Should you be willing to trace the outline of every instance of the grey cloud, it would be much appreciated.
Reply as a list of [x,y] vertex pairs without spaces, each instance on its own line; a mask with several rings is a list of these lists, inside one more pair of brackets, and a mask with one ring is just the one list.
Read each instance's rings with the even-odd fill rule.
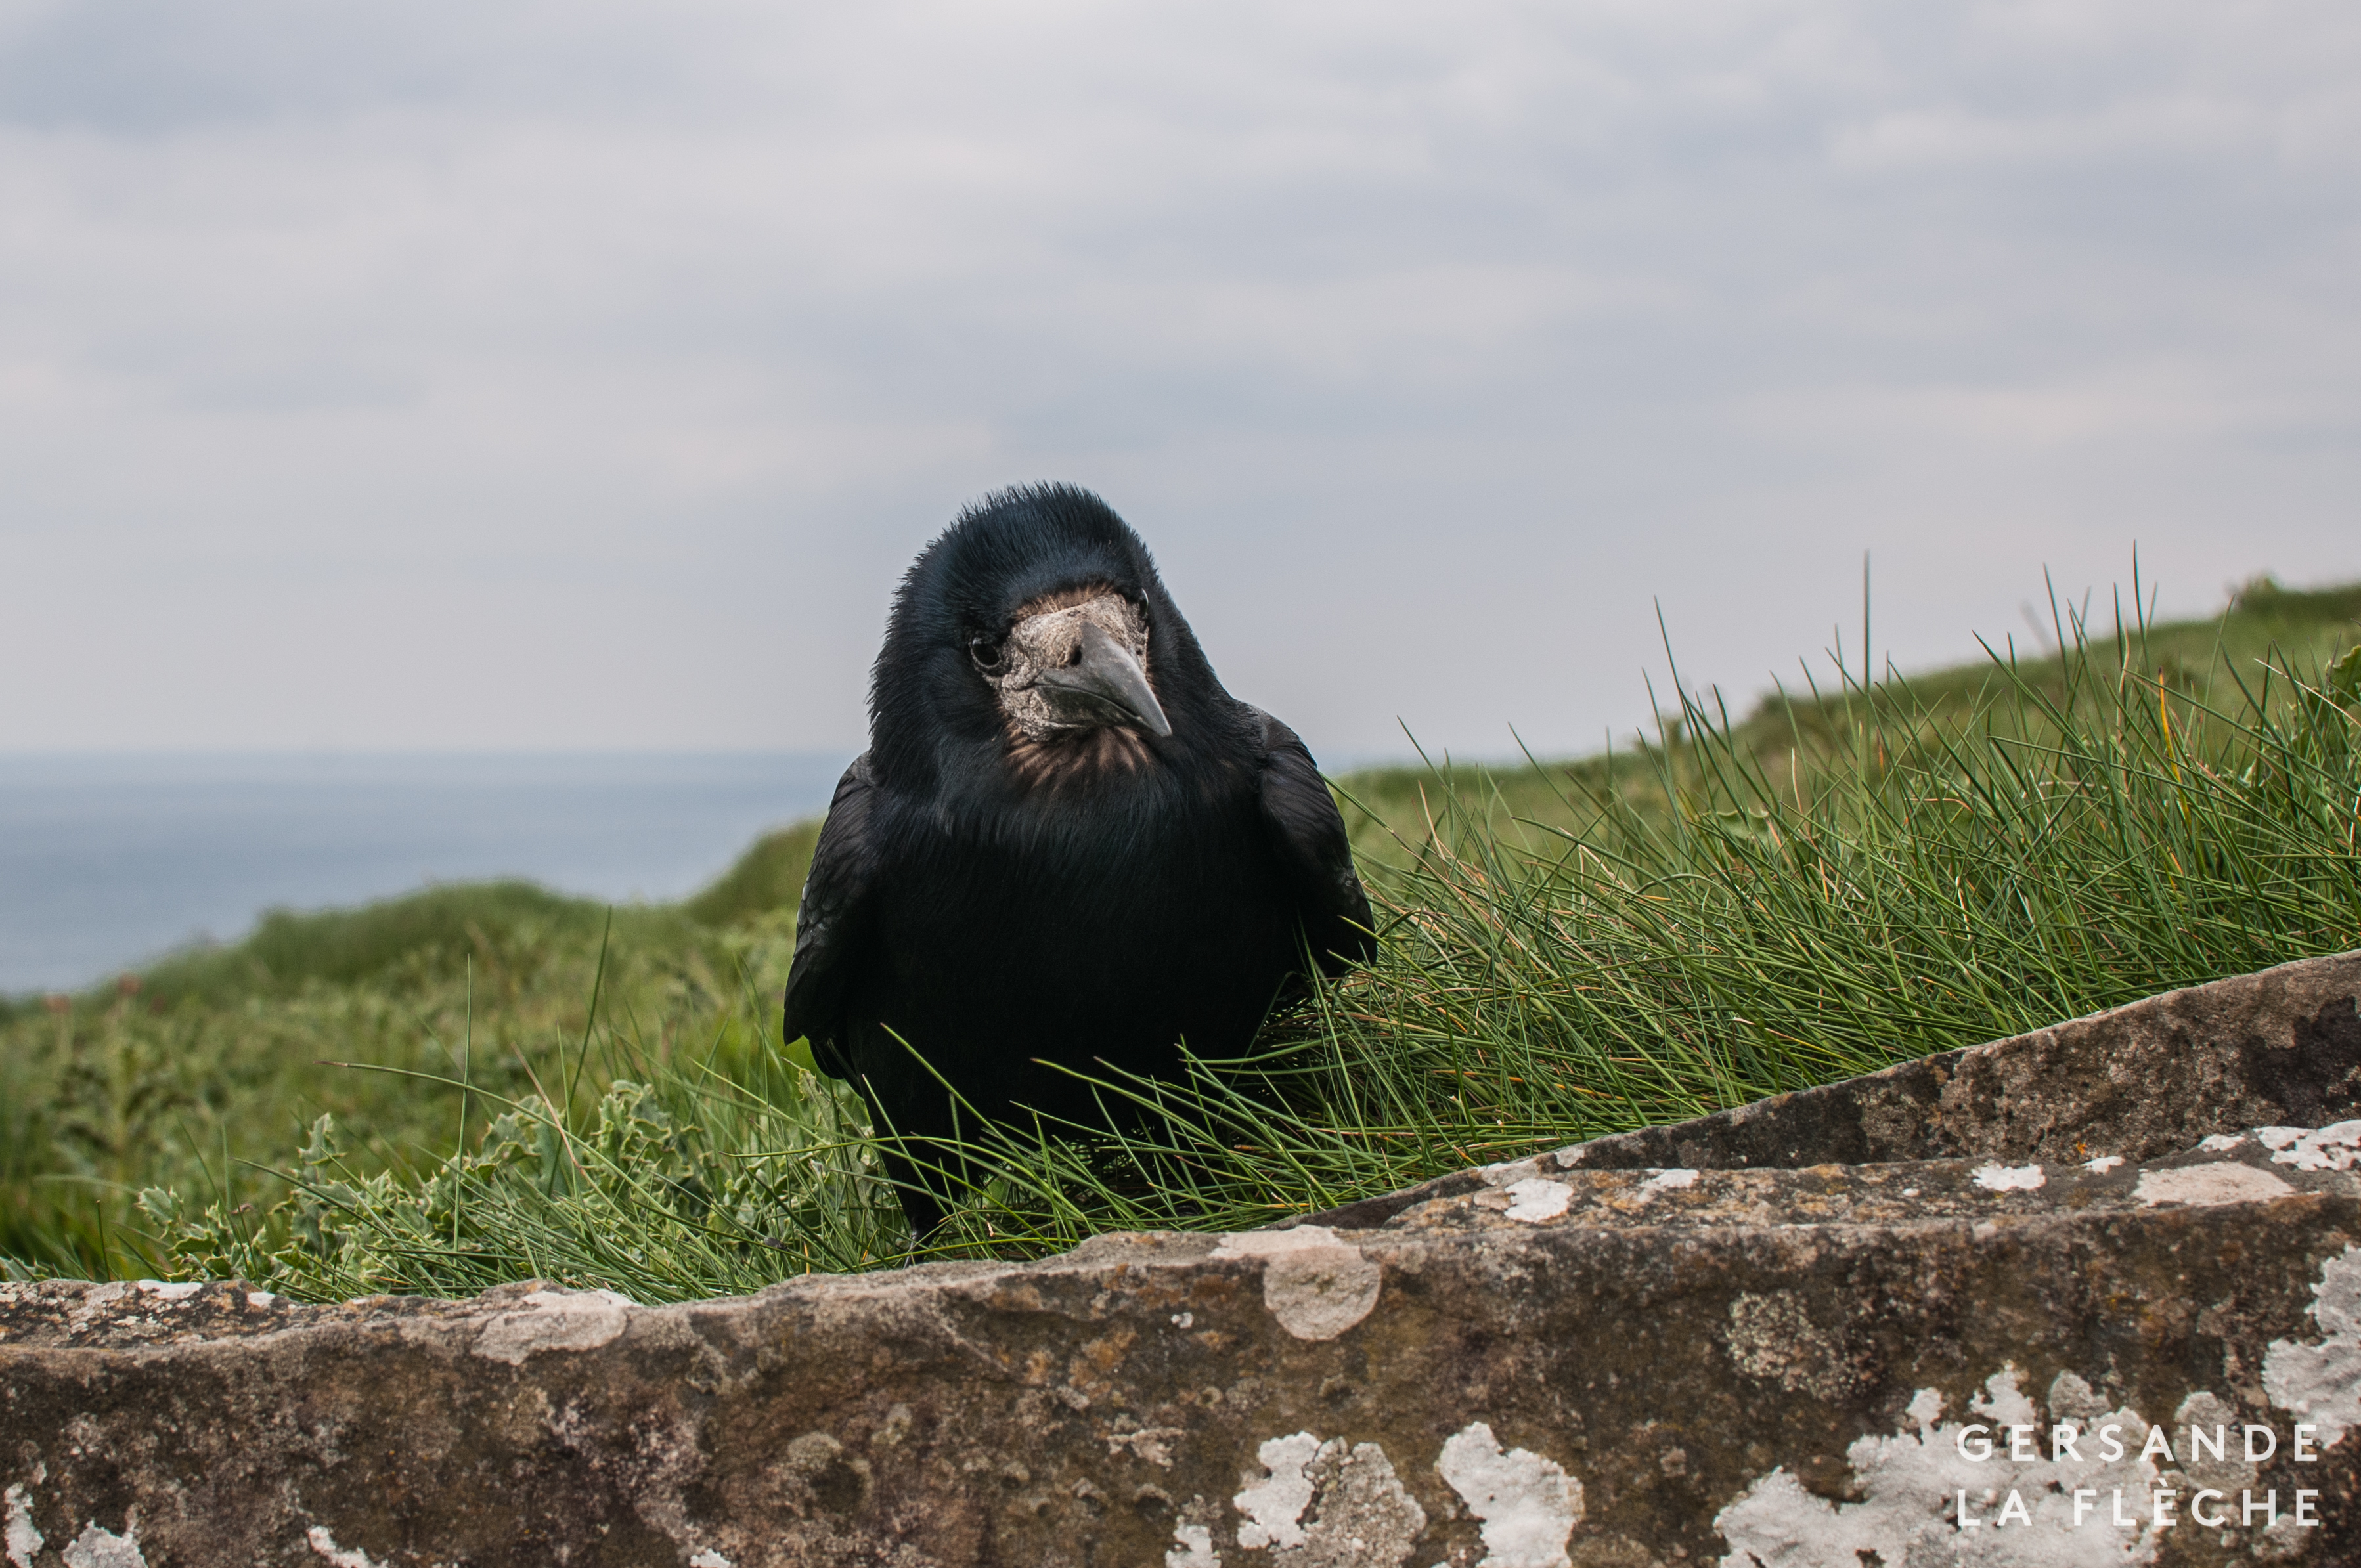
[[[152,137],[252,123],[300,121],[405,106],[445,109],[487,102],[520,108],[568,104],[609,113],[663,101],[695,86],[675,72],[697,62],[694,51],[664,47],[663,18],[638,7],[494,0],[483,5],[426,0],[385,6],[330,5],[295,0],[67,0],[27,4],[0,11],[0,123]],[[672,38],[685,44],[697,34],[699,6],[672,9]]]
[[[1095,482],[1150,535],[1239,690],[1269,696],[1332,749],[1386,750],[1398,714],[1440,743],[1499,753],[1512,718],[1540,745],[1578,745],[1635,717],[1660,595],[1698,676],[1752,690],[1766,662],[1820,644],[1873,546],[1903,658],[1949,657],[2005,622],[2048,561],[2075,582],[2122,573],[2137,537],[2194,609],[2244,570],[2350,573],[2334,525],[2361,466],[2354,262],[2361,31],[2329,5],[2280,5],[2240,27],[2214,8],[1982,5],[1937,12],[1799,1],[1773,6],[878,6],[429,5],[366,14],[280,5],[49,6],[0,20],[0,568],[114,585],[0,633],[0,653],[110,638],[219,671],[209,695],[165,716],[113,646],[39,694],[0,696],[0,724],[62,743],[91,709],[265,743],[342,690],[356,729],[396,740],[492,743],[516,726],[468,674],[506,660],[544,740],[845,745],[858,731],[858,676],[899,563],[975,490],[1040,476]],[[1522,655],[1477,704],[1413,653],[1412,627],[1466,628]],[[331,598],[352,629],[293,697],[247,687],[255,648],[300,636]],[[218,635],[168,601],[171,582],[201,582],[247,630]]]

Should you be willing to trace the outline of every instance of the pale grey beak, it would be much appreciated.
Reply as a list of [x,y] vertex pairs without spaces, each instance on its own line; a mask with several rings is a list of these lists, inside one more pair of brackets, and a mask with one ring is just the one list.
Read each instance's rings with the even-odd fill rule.
[[1094,621],[1083,620],[1072,664],[1041,672],[1036,682],[1054,704],[1070,711],[1082,710],[1099,723],[1137,722],[1158,737],[1169,737],[1173,729],[1149,685],[1142,666],[1123,645]]

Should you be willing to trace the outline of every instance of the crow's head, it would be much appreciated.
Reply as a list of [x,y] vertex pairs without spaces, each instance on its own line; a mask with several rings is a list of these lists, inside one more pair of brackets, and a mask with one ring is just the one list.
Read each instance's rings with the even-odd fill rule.
[[1137,764],[1191,722],[1204,696],[1221,689],[1137,534],[1096,496],[1071,486],[1039,486],[997,492],[972,506],[922,553],[900,588],[873,681],[873,745],[883,764],[927,770],[946,746],[984,748],[1033,760],[1121,756]]

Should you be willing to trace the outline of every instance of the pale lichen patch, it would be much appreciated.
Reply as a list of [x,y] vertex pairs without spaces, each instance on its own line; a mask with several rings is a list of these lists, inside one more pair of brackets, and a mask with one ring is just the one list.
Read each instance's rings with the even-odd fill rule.
[[340,1547],[327,1527],[313,1525],[307,1530],[306,1540],[313,1552],[328,1562],[335,1568],[387,1568],[362,1550]]
[[1564,1216],[1570,1205],[1573,1190],[1568,1183],[1539,1178],[1531,1178],[1512,1184],[1506,1190],[1514,1201],[1505,1212],[1506,1218],[1529,1223],[1539,1223]]
[[2268,1201],[2291,1193],[2293,1187],[2267,1171],[2233,1161],[2219,1164],[2144,1170],[2134,1190],[2134,1197],[2148,1207],[2161,1203],[2213,1204]]
[[2339,1255],[2324,1260],[2310,1310],[2324,1339],[2317,1346],[2277,1339],[2267,1347],[2261,1378],[2266,1392],[2274,1406],[2307,1417],[2318,1429],[2321,1447],[2333,1447],[2351,1427],[2361,1426],[2361,1246],[2347,1245]]
[[[0,1497],[5,1503],[5,1526],[0,1528],[0,1545],[5,1545],[5,1556],[14,1568],[32,1568],[34,1558],[44,1544],[45,1537],[34,1525],[31,1516],[30,1498],[24,1484],[12,1484]],[[32,1482],[38,1486],[46,1476],[46,1467],[36,1465]]]
[[2261,1537],[2253,1549],[2253,1554],[2257,1560],[2268,1563],[2299,1562],[2308,1554],[2312,1530],[2299,1523],[2290,1513],[2278,1519],[2261,1532]]
[[62,1557],[66,1568],[148,1568],[148,1563],[137,1543],[136,1522],[126,1517],[124,1533],[118,1535],[101,1527],[93,1521],[87,1523],[79,1536],[63,1549]]
[[2109,1404],[2089,1382],[2072,1371],[2061,1371],[2053,1379],[2047,1396],[2051,1420],[2086,1425],[2108,1412]]
[[2046,1176],[2041,1167],[2035,1165],[2011,1168],[1993,1163],[1980,1168],[1971,1175],[1975,1185],[1994,1192],[2016,1190],[2033,1191],[2045,1185]]
[[1238,1233],[1222,1237],[1214,1256],[1259,1258],[1263,1261],[1262,1293],[1266,1307],[1292,1337],[1313,1342],[1334,1339],[1367,1318],[1376,1306],[1382,1288],[1383,1268],[1324,1226],[1302,1225],[1287,1231]]
[[1221,1568],[1221,1559],[1213,1544],[1210,1528],[1205,1525],[1185,1523],[1176,1526],[1173,1532],[1177,1545],[1165,1552],[1165,1568]]
[[1348,1449],[1343,1439],[1322,1441],[1309,1431],[1263,1442],[1257,1453],[1267,1477],[1237,1494],[1233,1503],[1247,1519],[1236,1534],[1241,1549],[1268,1553],[1268,1568],[1400,1568],[1427,1524],[1425,1512],[1403,1486],[1379,1444],[1364,1442]]
[[2083,1168],[2094,1175],[2103,1175],[2125,1163],[2124,1157],[2117,1155],[2102,1155],[2084,1162]]
[[2271,1160],[2303,1171],[2350,1170],[2361,1157],[2361,1120],[2347,1120],[2315,1130],[2276,1126],[2255,1129],[2257,1139],[2274,1151]]
[[[1846,1450],[1856,1502],[1817,1496],[1783,1465],[1757,1480],[1713,1520],[1730,1550],[1722,1568],[1757,1568],[1757,1564],[1954,1563],[2036,1568],[2127,1568],[2155,1561],[2160,1530],[2147,1513],[2135,1530],[2115,1530],[2090,1506],[2117,1489],[2145,1497],[2158,1473],[2127,1447],[2117,1461],[2101,1460],[2097,1443],[2083,1443],[2080,1460],[2044,1442],[2012,1450],[2011,1437],[2046,1435],[2012,1365],[1993,1376],[1970,1408],[1982,1421],[1929,1424],[1941,1409],[1940,1396],[1924,1389],[1905,1410],[1917,1431],[1861,1437]],[[2121,1425],[2130,1444],[2147,1432],[2147,1424],[2126,1410],[2097,1417]],[[2075,1518],[2076,1492],[2084,1493],[2082,1518]],[[1970,1457],[1989,1441],[1984,1460]]]
[[542,1351],[579,1352],[599,1348],[619,1337],[627,1326],[629,1310],[634,1304],[627,1297],[607,1290],[575,1291],[547,1288],[525,1294],[516,1308],[495,1315],[479,1332],[473,1347],[476,1355],[520,1366],[528,1356]]
[[1241,1548],[1301,1547],[1306,1540],[1301,1519],[1312,1502],[1314,1487],[1307,1470],[1324,1447],[1319,1438],[1307,1431],[1261,1442],[1257,1456],[1267,1474],[1264,1479],[1238,1492],[1233,1505],[1248,1519],[1237,1534]]
[[2240,1436],[2243,1421],[2237,1409],[2210,1390],[2200,1390],[2188,1396],[2173,1414],[2178,1433],[2210,1433],[2219,1440],[2220,1454],[2213,1453],[2211,1445],[2186,1435],[2178,1443],[2179,1472],[2191,1486],[2213,1489],[2232,1497],[2256,1483],[2258,1466],[2244,1458]]
[[1173,1464],[1172,1443],[1187,1435],[1185,1429],[1175,1427],[1138,1427],[1124,1431],[1110,1430],[1104,1436],[1110,1457],[1117,1457],[1127,1448],[1136,1458],[1169,1470]]
[[1697,1181],[1699,1172],[1696,1169],[1675,1168],[1654,1170],[1641,1185],[1642,1193],[1651,1195],[1656,1192],[1691,1187]]
[[1434,1467],[1481,1522],[1481,1536],[1488,1552],[1477,1568],[1571,1568],[1566,1544],[1584,1514],[1583,1486],[1556,1463],[1521,1448],[1503,1451],[1488,1422],[1477,1421],[1448,1438]]
[[1313,1473],[1321,1489],[1317,1515],[1308,1530],[1306,1545],[1299,1554],[1274,1554],[1274,1563],[1294,1568],[1400,1568],[1427,1526],[1427,1515],[1403,1486],[1379,1444],[1364,1442],[1342,1456],[1325,1455]]

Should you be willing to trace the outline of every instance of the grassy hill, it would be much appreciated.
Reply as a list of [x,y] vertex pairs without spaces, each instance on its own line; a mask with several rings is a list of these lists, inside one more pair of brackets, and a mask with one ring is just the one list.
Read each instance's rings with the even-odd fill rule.
[[[2361,639],[2361,583],[2320,589],[2290,589],[2260,576],[2235,591],[2219,616],[2142,626],[2129,612],[2087,627],[2060,609],[2047,647],[1987,649],[1958,664],[1906,675],[1887,670],[1871,692],[1858,686],[1859,674],[1801,669],[1787,688],[1764,695],[1744,714],[1710,716],[1736,750],[1758,760],[1768,780],[1791,790],[1812,761],[1864,742],[1894,751],[1969,729],[1999,706],[2014,719],[2028,693],[2054,705],[2067,703],[2069,658],[2080,667],[2127,671],[2200,702],[2235,710],[2272,684],[2286,695],[2285,670],[2318,671]],[[1357,854],[1382,861],[1400,861],[1408,841],[1423,842],[1429,806],[1445,794],[1484,806],[1479,818],[1486,831],[1515,831],[1520,826],[1576,830],[1609,797],[1659,809],[1665,800],[1661,768],[1691,784],[1700,759],[1682,743],[1693,738],[1698,715],[1664,715],[1630,751],[1505,767],[1466,764],[1374,769],[1343,775],[1339,790],[1367,809],[1348,814]],[[2085,686],[2075,700],[2084,712],[2107,698]]]
[[[1384,959],[1267,1034],[1273,1060],[1166,1092],[1179,1130],[1161,1145],[1002,1152],[1006,1173],[947,1247],[1047,1247],[1106,1223],[1247,1223],[1521,1148],[1712,1108],[2278,959],[2361,945],[2354,729],[2361,586],[2299,593],[2259,579],[2203,622],[2058,628],[2062,651],[1771,695],[1741,716],[1685,707],[1630,753],[1518,766],[1369,769],[1337,781],[1389,930]],[[239,944],[172,957],[115,987],[0,1006],[0,1251],[31,1272],[246,1271],[313,1294],[381,1288],[461,1289],[526,1271],[613,1282],[645,1296],[742,1288],[803,1266],[857,1267],[894,1255],[890,1210],[865,1160],[856,1103],[802,1070],[809,1058],[775,1036],[796,898],[818,829],[809,822],[768,834],[711,886],[678,905],[608,908],[520,883],[442,886],[356,910],[270,914]]]

